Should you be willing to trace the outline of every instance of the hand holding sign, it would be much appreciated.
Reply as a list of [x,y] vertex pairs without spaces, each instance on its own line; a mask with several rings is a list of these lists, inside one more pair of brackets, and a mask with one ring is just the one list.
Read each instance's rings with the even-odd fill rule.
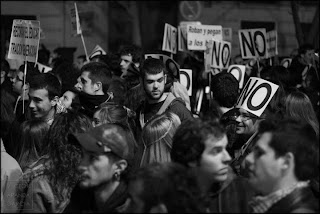
[[263,79],[254,77],[251,77],[245,86],[238,100],[236,107],[238,108],[242,108],[247,111],[259,117],[261,116],[267,106],[279,87],[279,86]]

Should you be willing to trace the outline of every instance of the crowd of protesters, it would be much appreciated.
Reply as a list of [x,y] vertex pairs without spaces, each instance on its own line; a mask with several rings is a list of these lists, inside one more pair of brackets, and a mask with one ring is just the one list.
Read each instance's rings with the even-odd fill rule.
[[[223,69],[211,78],[209,96],[204,96],[200,112],[193,110],[197,102],[194,96],[189,97],[186,89],[167,69],[162,60],[151,58],[145,59],[143,49],[135,45],[122,46],[117,53],[97,54],[87,58],[83,55],[79,56],[74,64],[58,54],[50,60],[50,52],[43,47],[39,52],[38,61],[52,68],[48,73],[41,73],[33,63],[26,63],[27,73],[23,64],[17,69],[12,68],[6,59],[1,59],[1,212],[29,212],[54,213],[59,212],[152,213],[156,212],[167,213],[286,213],[290,212],[319,213],[319,107],[320,103],[319,58],[313,47],[307,44],[301,46],[288,68],[279,64],[271,65],[263,60],[243,60],[239,54],[233,59],[231,64],[246,65],[244,84],[253,76],[275,84],[279,87],[262,114],[258,116],[236,105],[242,90],[235,76]],[[182,63],[181,68],[193,68],[193,91],[207,87],[202,58],[195,52]]]

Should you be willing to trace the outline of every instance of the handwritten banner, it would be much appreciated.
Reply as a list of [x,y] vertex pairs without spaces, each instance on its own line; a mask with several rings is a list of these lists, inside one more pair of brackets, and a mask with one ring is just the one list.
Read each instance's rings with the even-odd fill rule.
[[187,25],[187,35],[188,49],[191,50],[206,50],[206,43],[213,39],[221,41],[222,39],[222,26],[218,25]]
[[78,12],[76,3],[74,3],[74,8],[71,8],[70,12],[71,18],[72,32],[72,36],[77,36],[77,35],[82,33],[80,24],[80,20]]
[[273,57],[277,55],[278,55],[277,42],[277,31],[275,30],[271,31],[270,31],[266,33],[267,38],[266,40],[267,54],[267,58]]

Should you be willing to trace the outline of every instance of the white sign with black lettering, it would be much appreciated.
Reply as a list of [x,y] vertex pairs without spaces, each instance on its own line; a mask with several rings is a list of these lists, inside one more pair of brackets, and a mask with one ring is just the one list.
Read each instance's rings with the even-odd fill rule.
[[107,55],[106,51],[103,50],[102,47],[101,47],[98,45],[97,44],[91,53],[89,57],[89,59],[91,59],[96,56],[99,55]]
[[261,116],[267,106],[279,87],[279,86],[275,84],[260,78],[255,77],[251,77],[248,81],[239,97],[236,107],[241,108],[259,117]]
[[266,58],[267,49],[266,44],[266,30],[264,29],[248,29],[244,30],[240,30],[238,31],[240,44],[241,54],[243,59],[260,58]]
[[190,22],[184,21],[179,23],[181,24],[178,27],[178,51],[186,51],[188,50],[187,45],[187,25],[201,25],[201,22]]
[[76,3],[74,3],[74,7],[70,9],[71,25],[72,32],[72,36],[77,36],[77,35],[82,33],[81,27],[80,24],[80,20],[78,12]]
[[227,41],[231,42],[232,40],[232,28],[222,28],[222,33],[223,31],[222,38],[223,36],[223,41]]
[[280,64],[284,67],[287,68],[291,65],[292,59],[293,58],[284,58],[281,62]]
[[238,80],[239,84],[239,88],[241,89],[243,88],[245,72],[245,65],[233,65],[229,66],[227,73],[228,72],[230,73]]
[[209,67],[215,68],[224,69],[228,68],[231,56],[231,43],[229,42],[215,40],[211,40],[210,42],[209,40],[208,46],[205,52],[205,58],[207,67],[209,65],[211,66]]
[[213,39],[220,41],[222,41],[222,26],[218,25],[187,25],[187,35],[188,49],[191,50],[206,50],[206,43]]
[[162,47],[162,48],[163,51],[167,51],[171,53],[176,54],[177,50],[177,43],[176,45],[177,37],[177,28],[172,26],[172,25],[166,23],[165,25],[164,32]]
[[38,69],[41,73],[47,73],[52,70],[52,68],[48,66],[42,64],[38,62],[37,61]]
[[178,63],[173,60],[173,59],[166,55],[162,54],[145,54],[145,59],[150,58],[154,58],[159,59],[163,61],[168,72],[169,72],[178,80],[180,80],[180,76],[179,71],[180,67]]
[[191,96],[192,96],[192,70],[190,69],[180,69],[180,83],[186,87],[188,91],[188,95]]
[[278,55],[277,42],[277,31],[275,30],[271,30],[273,31],[270,31],[266,33],[267,39],[267,44],[266,42],[267,48],[267,58],[273,57],[277,55]]

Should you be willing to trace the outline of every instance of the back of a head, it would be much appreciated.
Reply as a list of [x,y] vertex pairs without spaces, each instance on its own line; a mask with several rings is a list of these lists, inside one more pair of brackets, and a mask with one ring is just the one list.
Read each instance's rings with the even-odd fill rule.
[[143,80],[144,78],[146,73],[154,75],[158,74],[162,72],[164,72],[165,75],[167,72],[165,68],[164,62],[159,59],[151,58],[149,58],[145,60],[141,68],[142,73],[141,73]]
[[89,72],[89,77],[92,81],[92,83],[94,83],[101,82],[103,86],[103,92],[106,93],[107,93],[112,76],[112,74],[110,70],[106,64],[99,62],[91,62],[89,63],[84,65],[81,69],[81,73],[87,71],[85,72]]
[[130,177],[130,182],[140,182],[142,186],[139,196],[144,202],[144,212],[148,213],[158,205],[163,204],[165,205],[168,213],[193,213],[204,212],[204,201],[201,197],[201,192],[195,176],[182,165],[170,162],[168,163],[155,163],[139,169]]
[[48,92],[48,96],[51,101],[55,96],[56,96],[60,97],[61,93],[62,87],[57,77],[50,73],[41,73],[36,75],[35,75],[31,78],[29,82],[30,84],[30,90],[46,89]]
[[79,75],[80,75],[78,70],[76,69],[72,63],[68,62],[63,62],[57,67],[53,70],[50,72],[52,73],[58,77],[62,85],[62,89],[63,91],[67,88],[73,87],[77,82],[77,79]]
[[10,70],[10,66],[7,60],[3,59],[1,59],[1,71],[5,71],[6,74],[8,74]]
[[306,44],[302,44],[299,48],[299,52],[298,50],[299,55],[304,54],[309,50],[313,50],[316,48],[312,47],[314,46],[308,43],[304,43]]
[[205,142],[208,138],[213,137],[217,139],[221,139],[226,133],[224,128],[219,122],[215,121],[207,121],[197,118],[191,123],[184,123],[180,125],[175,134],[173,139],[171,153],[171,158],[173,162],[177,162],[186,166],[191,162],[199,161],[203,152],[205,148]]
[[239,90],[239,83],[237,79],[230,73],[226,72],[222,72],[218,74],[217,74],[212,78],[211,85],[211,91],[213,92],[213,96],[214,98],[219,104],[221,106],[229,108],[233,107],[236,103],[238,98]]
[[143,128],[141,135],[143,139],[146,144],[152,144],[153,142],[160,141],[164,141],[170,144],[175,133],[181,122],[180,118],[175,114],[169,111],[167,111],[160,115],[157,115],[147,122],[145,126]]
[[311,179],[318,176],[319,170],[318,168],[319,164],[319,146],[318,141],[316,135],[314,131],[310,125],[293,119],[286,119],[282,120],[265,120],[260,123],[259,130],[260,134],[267,132],[273,133],[269,144],[271,148],[275,150],[276,157],[283,156],[290,151],[294,156],[294,161],[295,165],[294,172],[297,179],[301,181]]
[[105,103],[96,111],[99,111],[99,113],[101,121],[102,124],[111,123],[118,123],[128,126],[128,116],[127,111],[123,106],[115,104],[116,103]]

